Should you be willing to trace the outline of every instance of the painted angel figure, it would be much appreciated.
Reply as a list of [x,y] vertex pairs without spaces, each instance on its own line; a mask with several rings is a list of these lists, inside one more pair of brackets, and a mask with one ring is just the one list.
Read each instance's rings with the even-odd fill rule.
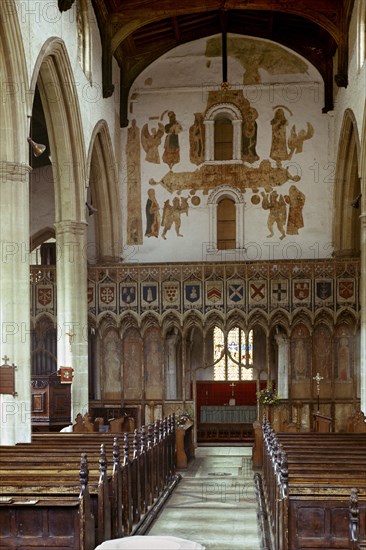
[[289,157],[290,160],[294,153],[301,153],[303,150],[303,142],[311,138],[314,133],[314,129],[311,123],[307,122],[307,130],[302,129],[297,134],[295,125],[292,126],[289,138],[288,137]]
[[142,127],[141,136],[141,141],[143,149],[146,153],[145,160],[149,162],[159,164],[160,162],[160,157],[158,149],[164,134],[164,126],[160,121],[158,124],[158,128],[152,128],[151,134],[147,123]]

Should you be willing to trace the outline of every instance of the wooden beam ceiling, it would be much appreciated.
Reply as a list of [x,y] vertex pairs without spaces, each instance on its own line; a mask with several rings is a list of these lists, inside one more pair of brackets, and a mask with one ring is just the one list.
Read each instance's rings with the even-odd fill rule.
[[[333,72],[337,86],[347,86],[348,58],[348,28],[354,0],[132,0],[92,0],[102,39],[103,88],[105,97],[114,93],[111,78],[112,55],[116,58],[121,70],[121,126],[127,125],[127,102],[129,90],[134,80],[149,64],[174,47],[199,38],[208,37],[222,32],[222,15],[225,11],[226,32],[272,40],[289,48],[300,54],[316,67],[323,77],[325,89],[325,112],[333,108]],[[338,68],[333,71],[333,56],[338,49]]]

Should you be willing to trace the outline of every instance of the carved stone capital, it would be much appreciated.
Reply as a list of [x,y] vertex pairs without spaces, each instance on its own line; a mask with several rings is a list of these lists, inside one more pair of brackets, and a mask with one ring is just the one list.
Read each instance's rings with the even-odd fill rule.
[[31,170],[31,168],[28,164],[24,164],[7,161],[0,161],[0,183],[8,181],[18,182],[20,183],[28,181],[28,176]]

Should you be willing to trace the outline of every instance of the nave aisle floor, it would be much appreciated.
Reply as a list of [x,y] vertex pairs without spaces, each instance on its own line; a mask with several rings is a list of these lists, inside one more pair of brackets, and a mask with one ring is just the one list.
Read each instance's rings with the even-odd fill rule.
[[189,463],[187,470],[179,470],[183,477],[147,534],[152,535],[172,535],[201,543],[208,550],[261,550],[257,519],[257,504],[251,459],[252,446],[201,446],[196,449],[196,458]]

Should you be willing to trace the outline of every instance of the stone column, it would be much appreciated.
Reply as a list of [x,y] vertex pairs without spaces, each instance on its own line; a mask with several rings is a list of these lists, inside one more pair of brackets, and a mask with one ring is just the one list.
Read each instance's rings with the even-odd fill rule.
[[240,120],[234,120],[232,121],[233,127],[233,160],[241,160],[241,135],[242,121]]
[[214,121],[212,120],[206,120],[204,121],[205,129],[205,161],[213,161],[214,159]]
[[57,321],[58,337],[57,350],[58,366],[68,366],[74,368],[71,390],[71,423],[78,413],[85,414],[88,409],[88,332],[87,309],[87,266],[86,233],[87,226],[86,222],[62,221],[55,223],[57,250],[56,264],[57,268]]
[[28,165],[2,161],[0,167],[0,247],[1,252],[0,267],[0,324],[1,328],[0,351],[0,363],[13,364],[17,367],[15,371],[15,395],[7,394],[0,394],[0,445],[13,445],[19,442],[31,442],[31,390],[30,329],[30,279],[29,256],[29,173],[31,169]]
[[[361,257],[360,272],[361,274],[360,281],[359,300],[361,308],[360,339],[360,386],[361,408],[362,412],[366,415],[366,274],[366,213],[362,213],[360,217],[361,232],[360,241]],[[363,199],[361,203],[365,203]]]

